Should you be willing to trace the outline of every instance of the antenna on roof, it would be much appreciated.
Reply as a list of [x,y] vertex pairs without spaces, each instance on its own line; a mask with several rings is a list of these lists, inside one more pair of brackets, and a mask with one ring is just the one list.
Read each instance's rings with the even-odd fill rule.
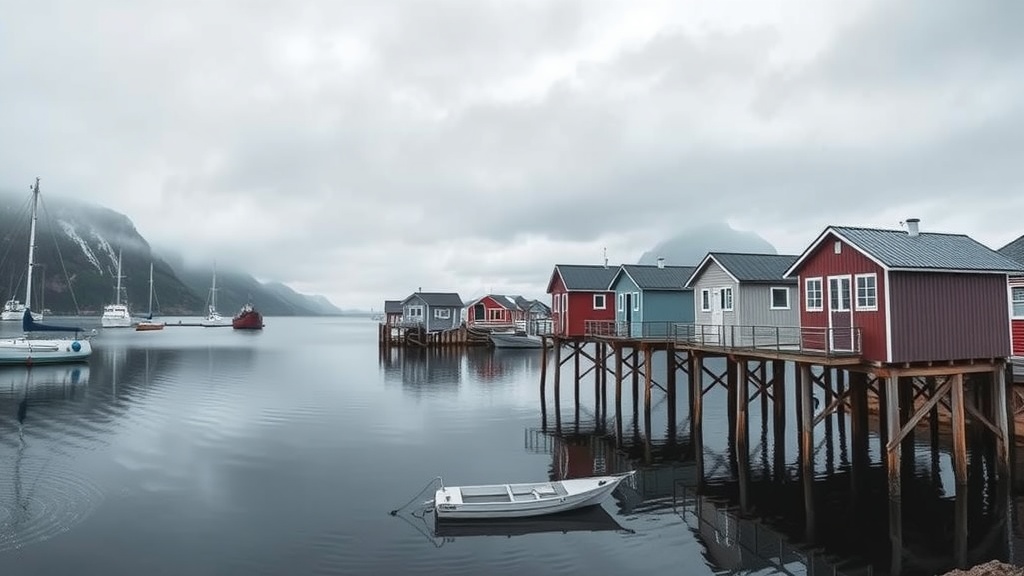
[[608,269],[608,267],[607,247],[603,248],[603,256],[604,268]]

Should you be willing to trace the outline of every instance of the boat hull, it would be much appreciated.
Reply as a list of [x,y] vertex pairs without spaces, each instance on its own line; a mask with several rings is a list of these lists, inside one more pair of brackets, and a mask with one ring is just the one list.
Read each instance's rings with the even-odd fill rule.
[[86,361],[92,353],[91,343],[85,339],[62,338],[52,339],[31,339],[21,337],[17,338],[0,339],[0,365],[27,365],[50,364]]
[[[19,310],[4,310],[0,315],[0,320],[7,321],[22,321],[24,314],[24,309]],[[39,313],[33,312],[31,314],[34,321],[42,321],[43,315]]]
[[165,327],[165,323],[161,322],[142,321],[135,325],[136,331],[152,331],[161,330]]
[[[616,489],[621,481],[633,473],[620,475],[575,479],[543,484],[519,484],[465,487],[444,487],[435,492],[434,507],[438,519],[507,518],[523,518],[565,512],[599,504]],[[502,488],[508,489],[507,499],[499,501]],[[488,494],[495,496],[488,501]],[[538,489],[544,492],[533,492]]]
[[490,337],[493,344],[496,348],[537,349],[542,348],[543,344],[542,340],[539,336],[535,336],[518,334],[491,333]]
[[254,311],[249,311],[240,314],[232,319],[232,326],[234,329],[255,330],[261,330],[264,326],[262,315],[258,312]]

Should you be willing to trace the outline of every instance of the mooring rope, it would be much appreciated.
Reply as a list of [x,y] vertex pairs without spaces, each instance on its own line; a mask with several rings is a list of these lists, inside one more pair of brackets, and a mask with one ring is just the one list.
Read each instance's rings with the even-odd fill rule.
[[[434,478],[419,492],[408,502],[399,508],[390,511],[390,515],[395,516],[402,510],[406,508],[412,504],[423,495],[423,493],[433,486],[435,482],[439,482],[442,489],[444,486],[442,476],[438,476]],[[425,505],[433,502],[433,499],[424,502]]]

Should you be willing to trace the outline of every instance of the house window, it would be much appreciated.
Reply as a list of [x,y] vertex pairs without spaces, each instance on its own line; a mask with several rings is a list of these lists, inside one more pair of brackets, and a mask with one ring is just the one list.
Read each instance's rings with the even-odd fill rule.
[[838,240],[837,239],[834,243],[834,253],[837,254],[841,254],[842,252],[842,242]]
[[771,309],[790,309],[789,298],[789,289],[786,287],[771,287]]
[[594,294],[593,299],[593,307],[595,310],[606,309],[606,294]]
[[406,315],[413,319],[419,318],[423,318],[423,313],[424,311],[422,306],[409,306],[407,309],[407,313]]
[[856,310],[870,311],[877,310],[877,277],[875,273],[869,274],[861,274],[855,276],[856,288]]
[[822,278],[808,278],[805,282],[805,307],[806,311],[822,311],[823,307]]
[[830,311],[837,312],[845,312],[851,309],[850,276],[839,276],[837,277],[829,277]]
[[434,313],[434,317],[437,319],[451,319],[451,310],[447,308],[435,308]]
[[617,296],[617,310],[620,312],[624,311],[624,298],[625,294],[620,292]]
[[504,310],[497,308],[493,308],[488,310],[488,321],[499,321],[504,319]]
[[711,310],[711,293],[709,289],[701,289],[701,311],[707,312]]
[[732,287],[721,288],[720,295],[720,302],[722,311],[733,311],[733,292]]
[[1012,287],[1012,308],[1014,317],[1024,317],[1024,287]]
[[564,313],[568,311],[568,307],[567,302],[568,294],[563,292],[562,297],[562,304],[561,302],[563,314]]
[[633,311],[640,311],[641,307],[640,296],[640,292],[633,292]]

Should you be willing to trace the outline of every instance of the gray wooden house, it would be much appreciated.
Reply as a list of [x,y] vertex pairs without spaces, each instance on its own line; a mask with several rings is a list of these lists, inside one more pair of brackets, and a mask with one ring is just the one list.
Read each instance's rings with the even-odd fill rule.
[[[731,329],[727,327],[799,327],[800,321],[799,294],[796,279],[783,277],[785,273],[798,257],[794,255],[781,255],[717,252],[709,252],[695,269],[687,281],[686,286],[693,289],[695,331],[710,326],[724,327],[710,332],[722,335],[722,345],[740,345],[740,341],[731,341],[730,337],[747,332],[754,333],[751,329]],[[758,330],[762,337],[768,337],[767,330]]]
[[416,292],[406,298],[401,302],[402,308],[402,321],[404,325],[418,324],[424,326],[428,332],[439,331],[459,327],[461,323],[461,315],[463,303],[458,293]]

